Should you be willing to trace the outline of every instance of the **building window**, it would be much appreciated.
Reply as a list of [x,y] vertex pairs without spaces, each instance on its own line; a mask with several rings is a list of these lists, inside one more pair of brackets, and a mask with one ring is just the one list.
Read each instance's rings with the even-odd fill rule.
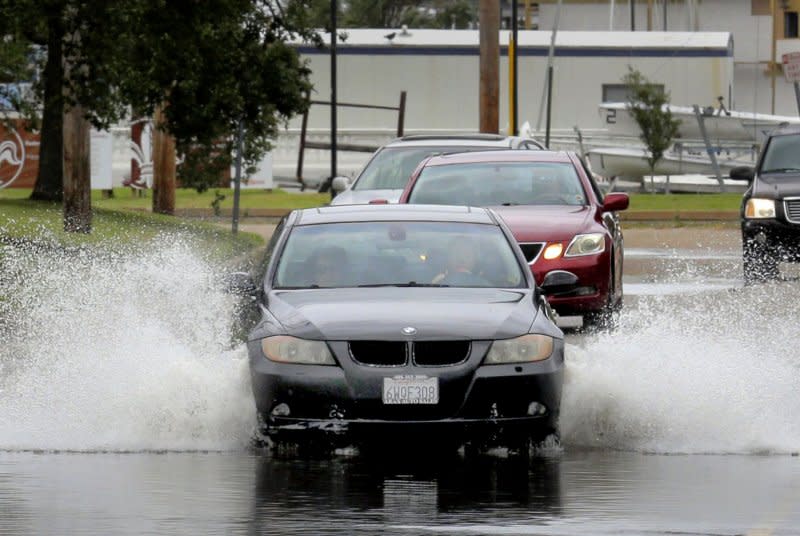
[[751,0],[751,14],[754,16],[768,16],[771,14],[770,7],[770,0]]
[[[602,102],[628,102],[630,97],[628,87],[626,84],[602,84]],[[653,87],[663,92],[664,88],[663,84],[652,84]]]
[[785,11],[784,14],[784,38],[798,38],[798,12],[794,11]]
[[602,102],[627,102],[629,94],[627,85],[623,84],[602,84]]

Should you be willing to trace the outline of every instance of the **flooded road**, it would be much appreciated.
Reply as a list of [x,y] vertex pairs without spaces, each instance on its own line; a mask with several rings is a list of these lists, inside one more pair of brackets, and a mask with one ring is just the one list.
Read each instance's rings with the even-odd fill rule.
[[562,442],[527,461],[509,456],[501,449],[483,456],[430,459],[425,447],[403,459],[370,459],[348,450],[320,460],[253,449],[250,440],[255,420],[244,349],[230,344],[236,303],[217,289],[215,268],[179,244],[126,259],[71,258],[69,263],[37,254],[5,253],[0,278],[11,299],[0,304],[0,534],[564,534],[800,534],[800,401],[799,292],[797,280],[743,288],[736,245],[641,245],[634,242],[626,249],[625,306],[617,332],[590,334],[568,333],[567,364],[561,423]]
[[355,457],[340,456],[325,460],[281,458],[255,452],[218,453],[104,454],[3,453],[0,457],[0,534],[348,534],[563,535],[586,534],[800,534],[800,458],[780,456],[671,456],[566,448],[563,453],[525,461],[492,456],[468,461],[455,457],[430,463],[420,458],[404,465],[388,459],[379,464]]

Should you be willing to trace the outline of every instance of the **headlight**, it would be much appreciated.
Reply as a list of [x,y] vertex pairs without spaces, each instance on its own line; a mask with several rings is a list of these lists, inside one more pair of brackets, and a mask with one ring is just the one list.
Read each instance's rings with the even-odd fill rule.
[[587,255],[600,253],[604,251],[605,247],[605,237],[603,233],[592,233],[586,234],[576,235],[570,243],[566,250],[565,257],[570,257]]
[[745,217],[749,219],[758,219],[775,218],[776,213],[775,208],[775,201],[771,199],[766,199],[752,198],[747,201],[745,208]]
[[563,250],[563,247],[561,243],[554,243],[549,245],[544,249],[543,257],[547,260],[552,260],[558,258],[561,254]]
[[512,339],[495,341],[492,346],[485,359],[484,364],[500,364],[517,363],[541,361],[547,359],[552,354],[553,348],[553,338],[545,335],[537,334],[531,334]]
[[327,365],[335,365],[334,359],[325,343],[321,341],[306,340],[288,336],[273,336],[265,338],[261,342],[262,350],[265,356],[272,361],[283,363]]

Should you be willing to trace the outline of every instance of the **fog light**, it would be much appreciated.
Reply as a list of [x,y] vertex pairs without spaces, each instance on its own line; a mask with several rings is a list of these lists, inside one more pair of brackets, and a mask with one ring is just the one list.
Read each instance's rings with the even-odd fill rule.
[[596,287],[590,286],[586,286],[588,287],[582,287],[578,288],[575,292],[576,295],[581,296],[586,296],[593,295],[597,293],[597,291]]
[[290,409],[288,405],[284,403],[280,403],[273,408],[271,412],[271,416],[276,417],[285,417],[290,415]]
[[767,238],[765,234],[766,233],[760,232],[755,236],[755,239],[758,243],[763,245],[767,242]]
[[527,412],[529,416],[539,416],[544,415],[548,412],[545,406],[537,402],[531,402],[528,407],[528,411]]

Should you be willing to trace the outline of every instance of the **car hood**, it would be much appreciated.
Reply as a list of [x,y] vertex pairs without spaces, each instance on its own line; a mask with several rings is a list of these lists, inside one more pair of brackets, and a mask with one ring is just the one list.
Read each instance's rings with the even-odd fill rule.
[[391,203],[397,203],[403,193],[402,189],[397,190],[393,189],[359,190],[354,190],[350,189],[342,192],[332,199],[330,205],[368,204],[371,200],[384,199]]
[[589,206],[542,206],[521,205],[517,206],[507,206],[491,207],[507,224],[517,241],[537,240],[560,241],[570,240],[574,235],[585,231],[591,224],[594,212]]
[[[515,337],[528,332],[537,312],[529,289],[509,290],[489,289],[381,287],[373,288],[324,289],[272,291],[268,294],[268,310],[283,327],[284,333],[303,338],[321,340],[489,340]],[[402,329],[413,326],[417,332],[412,335],[404,335]],[[256,336],[265,336],[272,333],[264,333]]]
[[757,182],[754,191],[753,197],[763,197],[773,199],[779,199],[787,197],[796,197],[800,196],[800,175],[762,175]]

